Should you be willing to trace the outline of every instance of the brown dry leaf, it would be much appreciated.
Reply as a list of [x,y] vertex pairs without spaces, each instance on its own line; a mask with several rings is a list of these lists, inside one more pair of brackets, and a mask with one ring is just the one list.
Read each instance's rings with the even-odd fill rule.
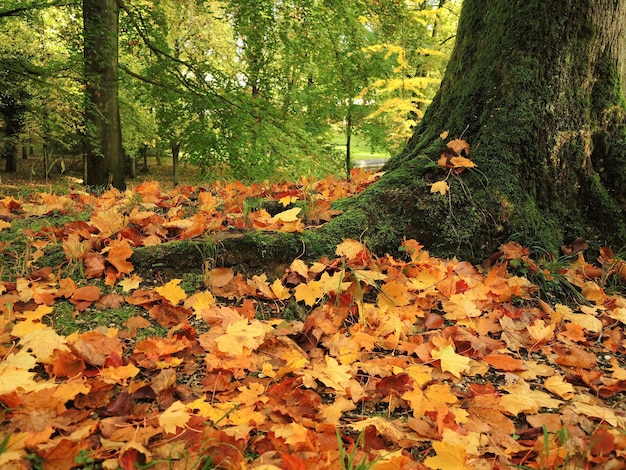
[[79,335],[74,338],[70,338],[69,343],[72,350],[86,362],[95,366],[102,367],[107,357],[115,352],[120,358],[123,354],[123,348],[121,342],[98,331],[91,331]]
[[220,288],[226,286],[234,277],[234,272],[229,268],[213,268],[209,273],[209,277],[211,286]]
[[95,286],[84,286],[86,287],[77,288],[72,296],[72,299],[78,301],[84,301],[93,302],[99,299],[101,292],[99,287]]

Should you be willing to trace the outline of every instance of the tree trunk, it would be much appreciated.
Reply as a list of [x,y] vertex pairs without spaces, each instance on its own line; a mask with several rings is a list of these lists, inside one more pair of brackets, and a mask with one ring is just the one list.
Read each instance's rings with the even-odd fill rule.
[[346,122],[346,127],[345,131],[346,137],[346,152],[345,156],[346,174],[347,180],[350,180],[350,173],[352,164],[351,157],[351,149],[352,127],[352,120],[349,112]]
[[18,91],[17,92],[9,90],[0,90],[0,124],[4,127],[5,141],[4,157],[6,158],[5,172],[17,172],[17,165],[19,149],[18,146],[19,138],[24,126],[24,115],[26,111],[25,98],[25,93]]
[[148,173],[149,171],[147,157],[148,151],[148,147],[146,144],[142,144],[139,149],[139,155],[143,163],[142,173]]
[[179,162],[180,142],[172,142],[171,147],[173,167],[173,183],[176,187],[179,183]]
[[6,145],[6,147],[4,155],[6,159],[5,171],[9,173],[13,173],[17,172],[17,164],[18,148],[17,144],[10,140]]
[[[404,151],[389,162],[384,178],[356,198],[345,202],[347,213],[327,226],[326,233],[335,236],[364,234],[371,247],[380,252],[395,250],[402,238],[415,238],[436,254],[480,261],[494,252],[500,244],[512,239],[528,246],[539,246],[555,254],[560,246],[580,237],[595,245],[607,244],[619,249],[626,243],[626,115],[618,65],[624,56],[626,29],[626,0],[532,0],[521,2],[510,0],[464,0],[456,43],[441,87]],[[449,140],[460,137],[472,146],[468,157],[478,166],[459,174],[434,164]],[[430,185],[447,177],[450,189],[446,194],[430,193]],[[449,138],[442,140],[440,133],[449,131]]]
[[119,189],[123,189],[125,185],[124,179],[125,173],[119,112],[118,91],[118,30],[119,8],[116,0],[83,0],[84,40],[84,66],[86,99],[85,108],[86,134],[85,150],[86,154],[86,182],[87,186],[102,187],[110,184]]

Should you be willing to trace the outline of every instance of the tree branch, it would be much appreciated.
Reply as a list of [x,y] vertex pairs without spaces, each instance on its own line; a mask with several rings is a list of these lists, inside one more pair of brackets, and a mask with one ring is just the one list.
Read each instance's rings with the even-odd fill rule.
[[74,0],[75,1],[70,1],[56,0],[58,1],[43,2],[33,2],[32,4],[14,8],[2,11],[0,11],[0,18],[9,17],[14,17],[31,10],[40,10],[45,9],[51,7],[57,7],[79,5],[81,2]]

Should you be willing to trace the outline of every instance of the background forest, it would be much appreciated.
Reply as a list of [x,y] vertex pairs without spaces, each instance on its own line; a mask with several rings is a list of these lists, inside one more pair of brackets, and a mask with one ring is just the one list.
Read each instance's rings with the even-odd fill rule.
[[[249,180],[273,179],[313,174],[345,173],[354,136],[371,151],[391,155],[402,148],[439,85],[453,42],[461,0],[391,1],[369,0],[307,0],[301,1],[251,0],[167,0],[157,1],[135,0],[119,3],[119,93],[124,152],[129,157],[138,160],[140,170],[146,155],[168,158],[174,153],[200,168],[206,177],[230,177]],[[18,153],[44,153],[47,172],[65,170],[67,156],[73,155],[79,167],[85,131],[84,120],[83,18],[81,1],[10,0],[0,8],[0,148],[4,149],[7,171],[16,171]]]

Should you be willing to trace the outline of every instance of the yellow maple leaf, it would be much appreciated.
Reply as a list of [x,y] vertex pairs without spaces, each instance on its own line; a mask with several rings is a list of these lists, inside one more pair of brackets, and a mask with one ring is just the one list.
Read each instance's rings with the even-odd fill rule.
[[319,414],[325,424],[339,425],[341,419],[346,411],[351,411],[356,409],[356,405],[353,401],[341,396],[337,396],[333,402],[321,405]]
[[295,349],[288,349],[280,358],[288,362],[278,370],[276,374],[279,378],[286,374],[295,371],[299,371],[303,369],[308,363],[308,359]]
[[138,288],[140,284],[143,280],[139,275],[135,274],[131,276],[125,278],[118,283],[122,288],[123,292],[129,292]]
[[602,321],[598,318],[594,316],[595,312],[595,309],[583,306],[582,305],[581,310],[584,313],[576,313],[570,312],[565,314],[564,317],[565,320],[577,325],[590,332],[598,333],[602,331],[603,327]]
[[458,154],[462,153],[460,152],[465,152],[466,155],[468,155],[470,151],[470,145],[465,141],[461,139],[455,139],[453,140],[452,140],[447,143],[447,147],[448,147]]
[[338,293],[347,290],[351,286],[352,282],[344,282],[345,276],[345,271],[337,271],[331,277],[327,272],[323,272],[322,276],[320,278],[320,282],[325,293],[334,292]]
[[567,382],[560,376],[551,376],[546,379],[544,383],[545,388],[556,395],[566,400],[568,400],[573,397],[575,393],[575,389],[571,383]]
[[16,353],[8,354],[4,359],[0,361],[0,394],[6,394],[21,389],[27,391],[33,390],[38,386],[34,379],[36,373],[29,371],[36,366],[37,361],[35,357],[24,350],[21,350]]
[[552,408],[558,408],[562,403],[560,400],[552,398],[548,393],[537,390],[532,390],[527,382],[523,380],[515,384],[503,387],[509,393],[501,397],[500,404],[506,411],[514,415],[524,412],[533,414],[538,412],[541,407]]
[[338,392],[343,393],[346,387],[350,385],[352,378],[350,373],[351,367],[347,365],[340,365],[337,360],[329,356],[325,356],[325,364],[320,362],[314,367],[315,377],[328,387],[332,388]]
[[300,301],[305,300],[306,305],[313,306],[318,300],[324,296],[324,289],[322,283],[314,280],[309,282],[305,284],[300,284],[296,287],[294,292],[296,301]]
[[0,231],[1,231],[6,228],[10,228],[11,227],[11,223],[0,220]]
[[109,237],[123,230],[128,223],[128,218],[121,213],[121,208],[113,207],[104,210],[96,211],[89,221],[90,224],[99,230],[100,234],[103,238]]
[[421,388],[432,380],[432,368],[428,366],[421,364],[414,364],[406,367],[405,371]]
[[620,307],[614,309],[607,315],[610,317],[621,322],[622,324],[626,324],[626,308]]
[[181,279],[173,279],[163,286],[158,287],[154,288],[156,292],[167,300],[174,305],[177,305],[181,301],[187,298],[187,295],[183,289],[178,285],[181,283]]
[[360,256],[363,253],[367,253],[367,248],[363,244],[356,240],[350,239],[344,239],[336,248],[336,254],[339,256],[345,256],[347,260],[353,260]]
[[293,222],[298,220],[298,215],[301,211],[301,208],[295,207],[282,212],[281,212],[272,217],[272,222],[276,222],[280,221],[285,222]]
[[438,349],[434,349],[430,352],[433,359],[439,359],[441,362],[441,370],[445,372],[449,372],[458,378],[460,378],[462,372],[466,370],[470,364],[470,360],[469,358],[456,353],[452,345],[448,345]]
[[278,300],[285,300],[291,297],[291,293],[289,289],[285,287],[280,279],[276,279],[270,287],[272,291]]
[[307,279],[309,271],[309,269],[304,261],[303,261],[299,259],[295,259],[291,264],[289,268],[289,271],[294,272],[298,274],[304,278]]
[[452,164],[454,168],[471,168],[476,167],[476,164],[471,160],[467,158],[460,156],[455,156],[450,159],[450,163]]
[[58,335],[52,328],[46,326],[46,327],[31,332],[22,337],[19,344],[25,349],[29,349],[34,356],[43,363],[49,363],[55,349],[65,351],[69,351],[67,344],[67,339],[63,336]]
[[297,197],[288,195],[279,199],[279,203],[286,207],[291,204],[297,201],[298,200]]
[[482,312],[476,306],[475,302],[473,301],[470,292],[472,291],[468,291],[461,294],[455,294],[451,295],[449,300],[443,300],[442,305],[445,312],[445,318],[449,320],[463,320],[480,316]]
[[532,325],[528,325],[527,329],[531,337],[535,343],[538,343],[546,341],[553,337],[555,329],[555,324],[550,324],[546,325],[544,320],[540,319],[536,319]]
[[594,417],[606,422],[612,426],[621,429],[623,429],[626,424],[626,420],[622,417],[618,417],[612,409],[598,405],[576,401],[574,401],[573,406],[576,413],[591,417]]
[[187,406],[180,401],[176,401],[159,416],[159,423],[164,429],[166,433],[175,435],[177,428],[184,428],[187,422],[190,420],[191,416],[187,410]]
[[442,195],[445,195],[449,190],[449,186],[447,182],[448,181],[442,180],[431,184],[430,187],[431,185],[430,193],[434,193],[438,192]]
[[581,292],[584,297],[593,302],[600,305],[605,301],[606,295],[603,289],[599,285],[594,282],[585,282]]
[[424,460],[424,465],[431,469],[452,470],[468,470],[472,467],[466,466],[467,454],[463,444],[433,441],[432,446],[436,453],[434,457],[429,457]]
[[215,305],[215,298],[210,291],[205,291],[203,292],[198,292],[185,299],[184,304],[185,308],[192,308],[196,312],[200,312],[206,310]]
[[118,383],[125,384],[127,380],[136,376],[140,371],[134,364],[130,363],[124,366],[114,367],[106,367],[100,370],[100,376],[105,383]]
[[277,437],[283,438],[288,445],[293,445],[307,441],[307,428],[298,423],[288,423],[284,424],[280,423],[272,426],[271,429]]
[[252,320],[249,324],[247,319],[242,319],[228,325],[226,329],[226,333],[220,336],[216,340],[217,347],[221,351],[236,356],[243,354],[245,348],[249,350],[255,350],[264,342],[266,333],[270,331],[272,328],[258,320]]
[[390,281],[382,286],[381,291],[377,297],[377,304],[382,308],[402,307],[410,304],[410,297],[413,296],[409,292],[406,284],[396,281]]

